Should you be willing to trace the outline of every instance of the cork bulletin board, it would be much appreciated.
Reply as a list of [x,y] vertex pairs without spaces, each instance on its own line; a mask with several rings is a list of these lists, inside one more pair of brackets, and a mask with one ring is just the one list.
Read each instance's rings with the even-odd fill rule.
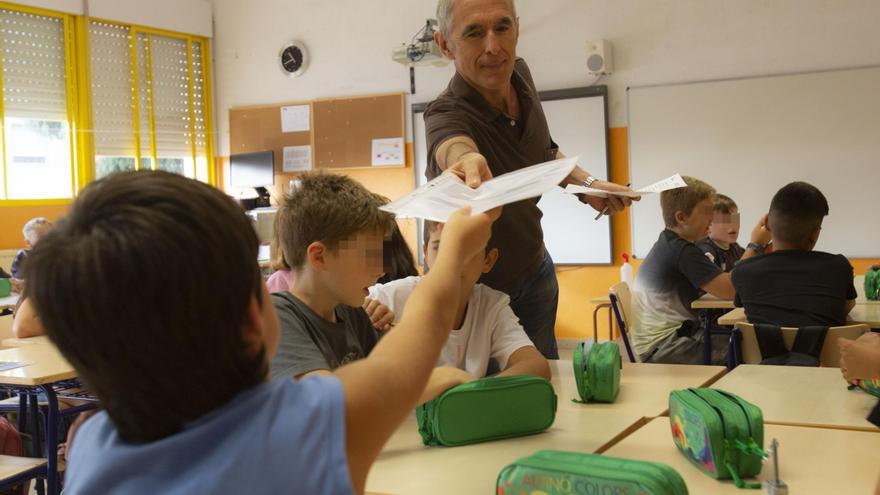
[[230,130],[230,154],[237,154],[272,150],[274,154],[275,174],[275,183],[276,187],[285,182],[284,178],[287,174],[283,174],[283,147],[288,146],[310,145],[312,141],[313,124],[308,131],[283,133],[281,127],[280,109],[285,106],[300,105],[310,105],[309,101],[304,103],[286,103],[282,105],[236,108],[229,110]]
[[405,134],[404,110],[405,102],[403,93],[346,98],[337,98],[313,101],[312,114],[314,133],[313,149],[314,167],[321,169],[362,168],[372,168],[373,141],[379,139],[399,138],[403,141]]

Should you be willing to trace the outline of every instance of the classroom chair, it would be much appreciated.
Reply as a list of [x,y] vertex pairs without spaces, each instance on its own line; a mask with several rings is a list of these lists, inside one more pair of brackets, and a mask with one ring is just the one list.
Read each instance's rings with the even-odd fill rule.
[[609,297],[611,302],[612,310],[620,330],[622,340],[629,359],[632,364],[640,361],[634,352],[630,343],[629,333],[637,324],[637,312],[632,304],[632,297],[630,288],[627,282],[620,282],[610,288]]
[[854,278],[854,284],[857,294],[856,302],[863,303],[868,301],[865,292],[865,284],[864,286],[865,279],[865,275],[855,275]]
[[[829,328],[825,338],[820,356],[820,366],[827,367],[840,367],[840,350],[836,340],[841,337],[853,340],[870,330],[866,324],[854,325]],[[742,338],[739,364],[758,364],[762,361],[762,357],[756,335],[754,325],[749,323],[737,323],[736,328]],[[792,347],[798,328],[782,327],[783,339],[787,348]]]

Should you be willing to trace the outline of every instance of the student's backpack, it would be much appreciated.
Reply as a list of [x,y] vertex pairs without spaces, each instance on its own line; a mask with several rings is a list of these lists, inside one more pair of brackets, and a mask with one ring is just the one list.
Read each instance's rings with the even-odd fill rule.
[[762,462],[766,454],[763,450],[763,415],[759,408],[733,394],[721,390],[704,388],[691,388],[671,392],[669,398],[669,415],[673,439],[676,446],[697,468],[715,479],[733,479],[738,488],[760,488],[760,483],[746,483],[741,479],[757,475],[762,470]]
[[434,399],[416,408],[419,431],[424,445],[456,446],[539,433],[550,427],[555,419],[557,400],[553,387],[546,379],[531,375],[487,377],[453,387]]
[[[14,456],[24,456],[22,437],[16,428],[4,417],[0,416],[0,454]],[[22,484],[2,491],[0,491],[0,495],[25,495],[25,488],[29,483]]]
[[864,283],[864,287],[866,298],[869,300],[880,300],[880,270],[868,270],[865,274]]
[[615,400],[619,390],[622,361],[618,344],[611,342],[595,343],[591,338],[578,344],[572,356],[573,370],[580,401],[574,400],[576,402],[604,402],[609,403]]
[[820,363],[820,358],[828,327],[810,326],[799,328],[796,334],[791,350],[786,348],[781,327],[776,325],[755,324],[755,334],[762,357],[761,365],[770,365],[809,366],[817,367]]
[[544,450],[518,460],[507,466],[499,473],[496,490],[497,495],[519,495],[527,493],[553,495],[596,494],[688,495],[688,490],[680,474],[671,467],[665,464],[611,457],[602,455],[560,451]]

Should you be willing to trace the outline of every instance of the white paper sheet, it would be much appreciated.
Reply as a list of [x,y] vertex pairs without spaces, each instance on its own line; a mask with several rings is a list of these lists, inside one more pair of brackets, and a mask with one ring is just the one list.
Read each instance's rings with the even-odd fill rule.
[[453,212],[470,205],[473,213],[480,213],[505,204],[539,196],[557,186],[574,168],[577,162],[577,157],[571,157],[540,164],[502,175],[485,182],[475,189],[469,187],[455,175],[444,174],[427,183],[405,196],[380,208],[403,218],[421,218],[445,223]]
[[678,173],[667,178],[645,187],[628,192],[613,192],[571,184],[565,187],[565,191],[572,194],[584,194],[606,198],[609,194],[617,196],[635,197],[662,192],[663,191],[687,186],[683,179]]
[[281,125],[282,133],[310,131],[310,105],[297,105],[295,106],[289,106],[281,107]]
[[381,166],[404,165],[404,142],[403,138],[388,138],[384,139],[372,139],[372,166]]
[[311,146],[307,145],[302,146],[287,146],[283,148],[283,172],[293,172],[308,171],[312,169],[311,156]]

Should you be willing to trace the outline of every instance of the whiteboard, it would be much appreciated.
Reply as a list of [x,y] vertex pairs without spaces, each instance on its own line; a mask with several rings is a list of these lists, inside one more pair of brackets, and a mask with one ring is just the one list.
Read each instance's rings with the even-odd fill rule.
[[[704,180],[739,203],[742,219],[739,243],[748,243],[750,231],[760,216],[767,212],[774,192],[791,181],[806,181],[818,187],[829,201],[830,213],[825,219],[816,249],[856,257],[880,257],[880,231],[877,218],[878,186],[880,182],[880,67],[649,87],[633,87],[628,90],[630,178],[635,186],[642,186],[677,172]],[[657,194],[643,199],[632,207],[633,248],[636,255],[645,257],[664,226]]]
[[[608,172],[607,88],[602,86],[539,92],[543,107],[553,139],[566,156],[580,156],[579,165],[598,179],[607,180]],[[599,221],[594,220],[597,212],[590,207],[579,202],[576,197],[563,193],[561,188],[545,194],[538,205],[544,214],[542,221],[545,244],[556,265],[611,264],[612,257],[610,218],[604,215]],[[424,184],[426,180],[427,155],[423,114],[426,104],[413,104],[413,132],[415,187]],[[419,245],[423,245],[421,220],[419,226]]]

